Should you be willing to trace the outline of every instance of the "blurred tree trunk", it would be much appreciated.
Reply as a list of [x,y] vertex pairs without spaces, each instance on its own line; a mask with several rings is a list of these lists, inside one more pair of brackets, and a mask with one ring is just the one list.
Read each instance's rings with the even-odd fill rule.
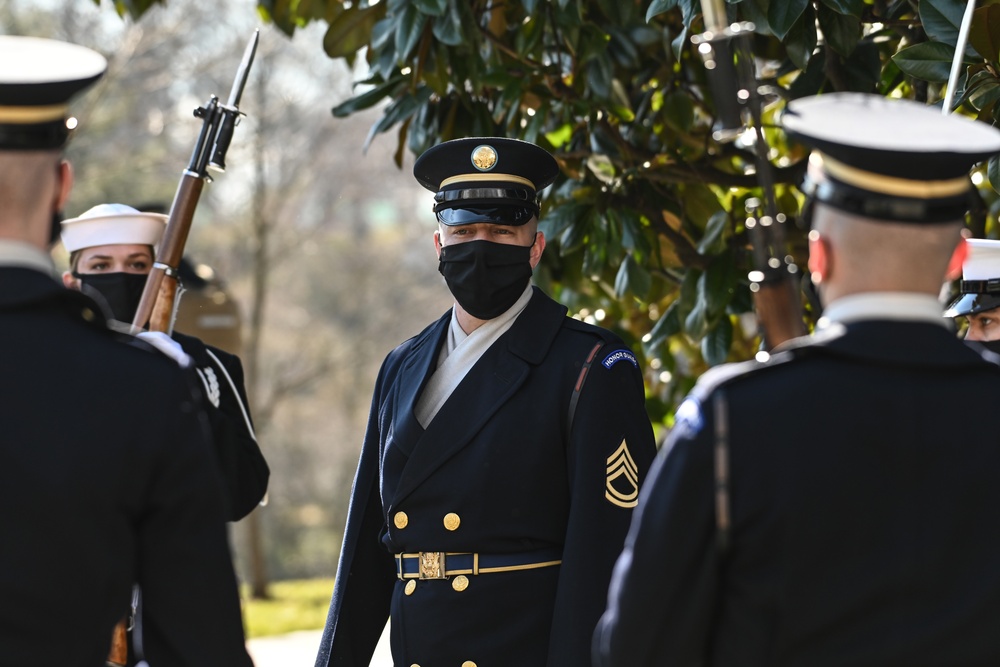
[[[254,414],[263,417],[263,411],[257,410],[260,406],[259,376],[261,339],[263,327],[269,269],[268,246],[270,227],[266,210],[267,198],[265,165],[267,118],[265,111],[269,73],[269,63],[265,53],[258,54],[255,110],[256,126],[253,155],[254,167],[254,180],[252,194],[251,221],[253,255],[251,268],[252,284],[248,342],[246,348],[247,371],[249,378],[249,400]],[[260,511],[256,510],[247,517],[247,551],[250,573],[251,596],[255,599],[270,599],[268,574],[263,543]],[[257,423],[258,433],[266,429],[266,419]]]

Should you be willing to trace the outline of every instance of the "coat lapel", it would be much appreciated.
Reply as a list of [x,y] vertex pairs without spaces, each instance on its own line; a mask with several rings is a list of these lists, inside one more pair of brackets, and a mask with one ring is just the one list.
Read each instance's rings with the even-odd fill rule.
[[[469,444],[485,425],[528,378],[531,368],[543,359],[565,316],[565,308],[550,299],[537,289],[525,310],[515,321],[511,328],[476,363],[442,407],[414,447],[393,496],[396,504],[445,462]],[[407,417],[413,421],[412,408],[420,389],[411,396]],[[417,373],[421,367],[414,366],[413,372]]]
[[434,324],[419,335],[403,364],[398,376],[399,380],[393,401],[392,440],[404,455],[409,456],[424,431],[416,418],[414,411],[416,403],[434,368],[451,318],[450,309]]

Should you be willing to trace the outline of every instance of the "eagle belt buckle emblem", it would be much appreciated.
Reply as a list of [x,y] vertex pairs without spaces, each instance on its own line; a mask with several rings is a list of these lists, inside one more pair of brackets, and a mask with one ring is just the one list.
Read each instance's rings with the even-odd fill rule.
[[424,580],[430,580],[445,579],[445,552],[419,552],[419,579]]

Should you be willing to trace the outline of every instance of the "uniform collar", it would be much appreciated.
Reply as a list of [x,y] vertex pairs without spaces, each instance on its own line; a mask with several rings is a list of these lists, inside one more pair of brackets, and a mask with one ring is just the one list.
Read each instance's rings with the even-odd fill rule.
[[52,277],[55,273],[55,268],[51,256],[33,245],[26,242],[9,239],[0,239],[0,267],[16,267],[33,269]]
[[823,315],[817,323],[817,329],[823,329],[835,323],[845,324],[867,320],[883,320],[929,322],[947,328],[949,322],[943,317],[941,304],[935,297],[924,294],[905,292],[873,292],[846,296],[836,300],[824,308]]

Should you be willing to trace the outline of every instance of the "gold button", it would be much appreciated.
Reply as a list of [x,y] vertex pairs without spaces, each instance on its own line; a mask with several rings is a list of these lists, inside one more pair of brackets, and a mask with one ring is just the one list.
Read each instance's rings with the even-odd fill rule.
[[85,321],[89,322],[93,322],[96,318],[94,311],[89,308],[84,308],[81,313],[81,315]]
[[462,663],[462,667],[477,667],[476,663],[472,661],[466,661]]
[[454,590],[460,592],[468,589],[469,581],[467,577],[463,575],[459,575],[452,580],[452,586]]
[[447,530],[452,531],[457,530],[461,522],[460,517],[455,513],[449,513],[445,515],[443,521],[444,525]]
[[405,512],[400,511],[395,514],[393,521],[395,526],[399,529],[404,529],[408,524],[408,518]]
[[415,591],[416,585],[416,580],[409,580],[405,586],[404,593],[409,596]]

